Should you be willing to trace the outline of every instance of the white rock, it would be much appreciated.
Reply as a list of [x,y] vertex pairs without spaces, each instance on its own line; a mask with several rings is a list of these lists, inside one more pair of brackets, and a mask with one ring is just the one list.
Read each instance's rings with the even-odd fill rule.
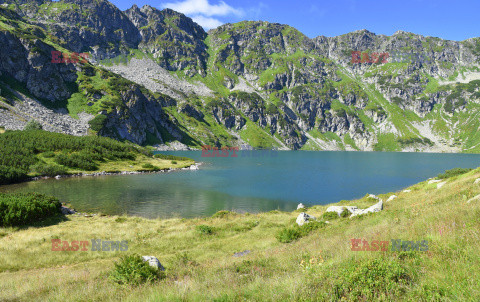
[[60,179],[63,177],[61,175],[57,175],[56,177],[55,175],[55,179]]
[[363,215],[363,214],[379,212],[379,211],[383,210],[383,200],[380,199],[380,200],[377,204],[373,205],[366,209],[359,209],[353,212],[351,216],[350,217],[356,216],[359,215]]
[[379,200],[379,196],[378,198],[377,196],[373,194],[368,194],[370,195],[366,198],[372,198],[378,200]]
[[397,198],[397,196],[395,195],[393,195],[389,197],[386,201],[387,202],[389,202]]
[[307,207],[302,203],[300,203],[299,205],[298,203],[297,210],[301,209],[305,209]]
[[438,183],[442,181],[443,180],[438,180],[435,179],[431,180],[427,183],[429,184]]
[[404,190],[401,192],[407,193],[411,192],[411,191],[409,188],[408,190]]
[[165,269],[157,258],[153,256],[142,256],[143,260],[143,261],[148,262],[148,264],[152,267],[154,267],[163,271],[165,271]]
[[304,224],[309,222],[311,220],[315,220],[317,219],[313,216],[307,214],[303,212],[299,214],[296,220],[296,223],[300,226],[304,225]]
[[359,209],[355,206],[329,206],[331,207],[327,208],[326,212],[335,212],[340,216],[344,210],[348,210],[351,214],[352,213]]
[[190,168],[190,170],[199,170],[198,166],[196,165],[191,165]]
[[477,178],[474,182],[474,184],[476,184],[480,183],[480,178]]
[[437,184],[437,189],[439,189],[444,186],[447,182],[445,181]]

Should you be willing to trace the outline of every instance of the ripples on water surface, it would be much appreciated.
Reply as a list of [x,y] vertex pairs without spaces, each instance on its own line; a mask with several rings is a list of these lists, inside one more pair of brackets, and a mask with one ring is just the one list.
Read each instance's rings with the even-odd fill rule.
[[98,211],[108,214],[122,214],[137,215],[151,218],[160,217],[194,217],[210,215],[222,209],[244,212],[254,212],[274,210],[294,210],[299,202],[306,204],[324,204],[346,199],[360,198],[367,193],[376,194],[399,190],[455,167],[475,168],[480,166],[480,155],[468,154],[389,153],[371,152],[323,152],[281,151],[274,153],[270,151],[257,151],[239,152],[239,158],[213,158],[201,157],[201,151],[177,151],[164,153],[190,157],[204,163],[197,171],[179,171],[167,173],[71,178],[58,180],[52,179],[1,187],[2,191],[34,191],[56,196],[63,201],[68,201],[79,211]]

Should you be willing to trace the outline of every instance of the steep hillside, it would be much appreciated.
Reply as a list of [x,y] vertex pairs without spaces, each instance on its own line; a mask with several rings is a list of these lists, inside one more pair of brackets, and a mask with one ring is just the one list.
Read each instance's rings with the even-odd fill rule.
[[[50,108],[84,122],[94,117],[103,120],[95,130],[100,134],[143,144],[197,148],[204,144],[265,148],[316,150],[344,150],[480,152],[479,120],[480,84],[480,38],[475,38],[460,42],[422,36],[400,31],[391,36],[378,35],[362,30],[335,37],[317,37],[312,40],[290,26],[266,22],[248,21],[223,25],[207,33],[189,18],[169,9],[161,11],[150,6],[133,7],[123,12],[105,0],[7,1],[2,4],[0,25],[3,42],[0,85],[4,86],[2,95],[16,110],[3,106],[6,110],[0,111],[0,125],[8,128],[11,120],[18,120],[16,129],[32,114],[26,113],[22,102],[36,100]],[[49,62],[50,50],[90,53],[88,73],[80,64],[53,64]],[[121,92],[110,82],[114,78],[123,83]],[[10,83],[12,77],[26,89],[19,89],[18,83]],[[44,113],[32,116],[42,121]],[[76,122],[66,117],[67,124]],[[21,96],[12,96],[16,90]]]

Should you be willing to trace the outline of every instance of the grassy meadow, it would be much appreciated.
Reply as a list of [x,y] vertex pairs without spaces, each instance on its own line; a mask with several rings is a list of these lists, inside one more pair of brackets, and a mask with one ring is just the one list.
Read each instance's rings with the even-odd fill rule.
[[[256,214],[221,212],[207,218],[152,220],[137,217],[72,215],[54,218],[23,228],[0,228],[0,300],[13,301],[209,301],[480,301],[480,201],[480,183],[473,184],[480,175],[480,168],[461,175],[448,175],[443,186],[425,181],[398,192],[378,195],[384,202],[384,211],[355,218],[328,218],[329,223],[303,233],[302,237],[285,244],[276,239],[281,232],[294,227],[296,218],[301,211],[286,212],[276,211]],[[115,284],[108,276],[121,256],[131,254],[149,255],[157,257],[166,269],[166,278],[156,282],[133,286]],[[128,241],[128,251],[90,251],[91,243],[88,251],[52,251],[52,239],[87,241],[94,239]],[[391,242],[387,251],[351,251],[352,238],[385,241],[397,239],[428,242],[428,251],[391,251]],[[360,200],[342,201],[337,205],[354,205],[364,208],[377,202],[366,196]],[[305,212],[322,220],[328,206],[313,206]],[[247,249],[251,252],[239,257],[232,256]],[[385,202],[394,193],[398,198]]]

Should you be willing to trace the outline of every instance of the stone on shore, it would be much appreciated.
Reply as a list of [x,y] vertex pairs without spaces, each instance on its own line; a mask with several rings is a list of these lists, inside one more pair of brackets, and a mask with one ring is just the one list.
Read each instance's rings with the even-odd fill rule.
[[338,215],[340,217],[344,210],[348,210],[352,215],[358,208],[355,206],[329,206],[331,207],[327,208],[326,212],[336,212]]
[[303,212],[299,214],[296,220],[296,223],[300,226],[305,225],[303,224],[307,223],[312,220],[316,220],[317,219],[313,216],[307,214]]
[[71,209],[64,206],[61,206],[61,210],[60,208],[62,214],[65,215],[75,214],[77,212],[73,209]]
[[354,212],[350,217],[353,217],[359,215],[363,215],[363,214],[379,212],[379,211],[383,210],[383,202],[380,198],[380,201],[376,204],[373,205],[366,209],[359,209]]
[[297,210],[301,209],[305,209],[307,207],[302,203],[300,203],[299,205],[298,203]]

